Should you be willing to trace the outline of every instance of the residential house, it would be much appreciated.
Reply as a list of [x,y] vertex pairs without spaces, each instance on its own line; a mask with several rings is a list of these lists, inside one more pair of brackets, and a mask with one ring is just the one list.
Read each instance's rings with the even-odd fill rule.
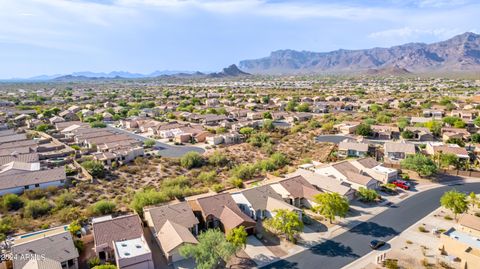
[[180,202],[180,203],[164,205],[163,206],[146,208],[144,210],[144,217],[147,224],[152,231],[168,262],[171,263],[184,259],[179,253],[178,249],[183,245],[188,243],[193,244],[198,243],[194,236],[194,235],[198,235],[198,226],[199,222],[192,210],[187,202]]
[[71,233],[64,226],[41,231],[37,231],[32,233],[19,236],[14,240],[14,244],[11,249],[13,257],[18,257],[13,259],[13,269],[70,269],[78,269],[78,262],[79,254],[75,246]]
[[361,186],[368,189],[374,189],[378,187],[379,182],[370,176],[366,174],[348,161],[342,161],[333,164],[321,165],[315,168],[315,172],[321,175],[328,176],[332,177],[342,182],[348,183],[352,189],[358,190]]
[[337,193],[351,201],[354,197],[355,191],[347,183],[343,183],[336,179],[331,177],[318,174],[313,171],[307,170],[301,168],[290,174],[286,175],[287,178],[292,177],[299,175],[301,176],[320,191],[330,193]]
[[92,220],[94,247],[94,251],[101,260],[110,261],[115,260],[115,242],[135,239],[143,237],[143,225],[140,217],[136,214],[132,214],[113,218],[111,216],[107,216],[96,218]]
[[415,146],[414,144],[405,142],[386,142],[384,145],[384,159],[393,162],[398,162],[404,159],[409,155],[413,155],[416,153]]
[[189,204],[193,210],[195,215],[199,218],[201,224],[205,229],[214,228],[221,228],[225,233],[239,226],[244,226],[247,233],[252,234],[254,233],[256,224],[255,221],[248,216],[238,207],[236,203],[228,193],[223,193],[210,196],[202,197],[192,200],[188,200]]
[[363,158],[351,161],[351,164],[370,176],[375,179],[383,183],[388,183],[393,181],[398,178],[398,170],[386,167],[372,158],[368,157],[369,158]]
[[314,197],[321,192],[304,178],[300,174],[280,181],[277,183],[271,184],[271,187],[278,193],[282,196],[283,200],[292,205],[299,208],[303,207],[307,208],[311,208],[317,205]]
[[[459,268],[480,268],[480,237],[476,234],[472,234],[462,231],[456,229],[452,227],[445,232],[440,234],[440,244],[439,248],[448,256],[456,257],[460,262]],[[474,229],[479,230],[479,226]]]
[[141,237],[126,240],[116,241],[113,242],[115,261],[118,269],[155,269],[154,265],[152,252],[143,234]]
[[455,138],[460,139],[465,141],[469,141],[471,136],[471,135],[468,131],[468,130],[460,128],[444,127],[441,130],[442,140],[444,141],[448,141],[449,139],[453,139]]
[[0,167],[0,196],[9,193],[22,194],[25,190],[38,189],[36,188],[43,189],[49,187],[59,187],[64,185],[66,181],[66,174],[64,166],[51,169],[41,170],[39,163],[26,163],[14,161],[1,166]]
[[354,134],[356,130],[360,124],[360,122],[344,122],[334,125],[334,129],[343,134]]
[[473,110],[452,110],[450,114],[451,116],[458,117],[466,122],[471,122],[478,116],[478,112]]
[[371,126],[373,133],[372,137],[373,137],[377,139],[385,140],[398,139],[400,134],[400,132],[399,128],[395,126],[377,125],[371,125]]
[[236,202],[238,206],[245,214],[249,216],[255,220],[262,220],[266,218],[272,218],[275,214],[275,210],[284,209],[289,210],[293,210],[302,213],[299,209],[285,202],[282,197],[271,185],[266,185],[252,188],[235,193],[232,193],[232,199]]
[[456,156],[461,160],[468,161],[470,158],[468,151],[464,148],[459,146],[456,144],[445,144],[441,142],[431,142],[426,144],[426,146],[425,150],[429,155],[434,156],[435,156],[439,154],[452,154]]
[[346,140],[339,143],[337,152],[338,156],[343,158],[348,157],[364,157],[368,155],[369,148],[369,144],[361,142],[351,141]]
[[428,128],[424,127],[415,127],[407,126],[409,127],[405,127],[405,131],[409,131],[413,133],[413,137],[412,140],[423,141],[431,141],[435,140],[435,138],[431,131]]

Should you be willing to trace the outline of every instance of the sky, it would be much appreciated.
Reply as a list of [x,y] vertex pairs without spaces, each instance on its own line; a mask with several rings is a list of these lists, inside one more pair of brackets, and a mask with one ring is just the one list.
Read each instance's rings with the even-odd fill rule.
[[218,71],[227,66],[245,59],[254,59],[268,56],[271,51],[282,49],[306,50],[320,52],[341,49],[361,49],[375,47],[386,47],[411,42],[423,42],[430,43],[443,40],[468,31],[480,33],[480,0],[338,0],[334,1],[292,0],[0,0],[0,78],[23,78],[46,74],[66,74],[83,71],[101,72],[124,71],[148,74],[156,70]]

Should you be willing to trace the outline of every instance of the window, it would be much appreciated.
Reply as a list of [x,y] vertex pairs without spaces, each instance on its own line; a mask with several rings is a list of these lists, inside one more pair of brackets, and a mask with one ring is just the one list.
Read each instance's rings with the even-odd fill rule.
[[35,184],[35,187],[38,188],[40,187],[40,184]]
[[28,184],[27,186],[24,186],[25,191],[26,190],[30,189],[29,188]]
[[61,182],[63,185],[64,181],[65,180],[60,180],[60,184]]

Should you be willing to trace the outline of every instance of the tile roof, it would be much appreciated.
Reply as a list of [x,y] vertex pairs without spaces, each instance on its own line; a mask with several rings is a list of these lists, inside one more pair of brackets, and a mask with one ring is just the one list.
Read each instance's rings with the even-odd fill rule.
[[[242,212],[233,199],[228,193],[219,194],[200,198],[199,197],[196,201],[200,208],[202,213],[205,218],[211,215],[218,219],[220,219],[225,226],[228,226],[224,223],[231,223],[234,219],[241,218],[245,222],[249,222],[255,224],[253,220]],[[225,213],[224,208],[230,208]],[[232,217],[232,220],[227,219]],[[232,216],[236,214],[236,217]]]
[[13,154],[2,156],[0,156],[0,166],[12,162],[20,162],[29,163],[38,162],[39,160],[39,156],[37,153],[17,154],[13,153]]
[[176,223],[168,220],[163,224],[157,235],[159,242],[160,240],[160,245],[164,253],[168,253],[177,247],[184,243],[197,244],[198,242],[196,239],[188,229],[182,225]]
[[[69,231],[66,231],[59,233],[34,240],[18,244],[12,247],[12,253],[17,255],[24,254],[30,254],[45,255],[45,257],[59,262],[68,261],[68,260],[78,258],[79,256],[78,252],[73,243],[72,237]],[[23,259],[14,259],[14,268],[22,268],[29,260]]]
[[128,240],[141,237],[143,234],[143,230],[142,223],[140,217],[136,214],[132,214],[130,215],[122,216],[111,219],[106,220],[93,223],[93,234],[96,247],[108,247],[113,251],[113,241],[117,241]]
[[280,183],[293,197],[298,198],[306,198],[310,200],[313,200],[313,196],[320,193],[320,192],[316,190],[314,186],[310,183],[303,177],[300,175],[298,175],[281,181]]
[[415,154],[415,145],[411,143],[400,143],[390,142],[386,142],[384,145],[385,153],[392,152],[402,152],[411,154]]
[[181,202],[176,204],[170,204],[157,207],[148,208],[144,209],[144,215],[149,214],[153,223],[155,230],[159,231],[162,226],[168,221],[172,221],[185,227],[190,228],[194,226],[199,223],[192,210],[187,202]]
[[341,142],[340,142],[338,146],[339,150],[353,150],[365,152],[369,150],[368,149],[369,145],[365,143],[349,142],[343,141]]
[[29,185],[39,184],[44,183],[62,180],[66,180],[65,167],[60,167],[58,168],[36,171],[31,171],[9,175],[0,176],[0,190],[9,189],[11,188],[22,187]]
[[271,186],[265,185],[267,186],[262,186],[256,187],[249,189],[247,189],[241,192],[250,203],[255,210],[264,210],[266,209],[268,197],[270,197],[276,199],[282,200],[282,199],[281,195],[276,192]]

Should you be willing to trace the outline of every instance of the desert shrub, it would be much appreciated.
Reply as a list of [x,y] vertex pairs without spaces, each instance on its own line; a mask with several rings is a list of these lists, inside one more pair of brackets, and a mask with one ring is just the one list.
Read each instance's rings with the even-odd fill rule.
[[27,201],[24,209],[24,213],[25,217],[37,218],[41,216],[43,216],[49,213],[52,208],[52,205],[44,198],[40,200],[31,200]]
[[91,206],[90,209],[91,213],[96,216],[99,216],[113,213],[114,212],[116,208],[116,204],[113,202],[105,200],[100,200]]
[[93,177],[100,178],[104,177],[105,173],[105,169],[102,163],[98,161],[97,161],[90,160],[86,161],[81,164]]
[[207,172],[202,172],[198,175],[198,179],[205,183],[212,183],[216,181],[216,178],[217,174],[215,170]]
[[31,200],[35,200],[43,198],[45,198],[47,195],[46,191],[42,189],[31,189],[33,190],[28,190],[24,192],[24,196],[27,198]]
[[73,194],[67,191],[66,191],[61,194],[55,199],[56,207],[59,209],[63,208],[70,205],[73,205],[75,201],[75,198]]
[[6,194],[3,198],[3,207],[7,210],[17,210],[23,207],[23,203],[22,199],[15,194]]
[[219,184],[215,184],[211,186],[211,188],[214,192],[218,193],[222,191],[224,188],[223,184],[217,183]]
[[201,167],[203,164],[203,158],[199,153],[195,152],[187,152],[180,160],[180,165],[188,169],[199,167]]
[[256,172],[256,168],[255,165],[249,164],[240,164],[231,170],[231,175],[236,178],[243,180],[247,180],[253,178]]
[[228,162],[228,160],[226,156],[218,151],[216,151],[208,158],[208,162],[212,165],[217,166],[225,166]]
[[243,180],[239,178],[231,178],[229,181],[234,187],[241,188],[243,187]]
[[170,199],[164,193],[158,192],[153,189],[146,189],[148,190],[143,190],[136,192],[133,199],[131,203],[131,208],[135,210],[135,211],[139,213],[143,212],[143,208],[146,206],[150,205],[154,205],[168,201]]

